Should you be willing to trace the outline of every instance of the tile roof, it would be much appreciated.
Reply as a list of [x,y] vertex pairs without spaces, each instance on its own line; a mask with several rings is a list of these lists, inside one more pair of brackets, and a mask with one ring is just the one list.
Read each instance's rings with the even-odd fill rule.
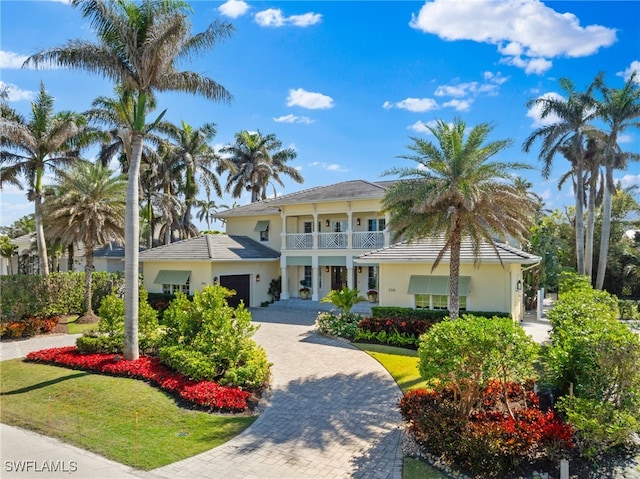
[[280,253],[252,239],[245,236],[211,235],[207,234],[150,249],[140,253],[139,258],[141,262],[148,261],[230,261],[253,260],[275,260],[280,257]]
[[[366,262],[393,263],[413,262],[432,263],[445,243],[443,237],[438,238],[424,238],[396,243],[387,247],[369,252],[357,257],[356,263],[360,260]],[[539,262],[541,258],[504,243],[498,242],[491,243],[485,241],[481,242],[478,258],[481,263],[506,263],[533,264]],[[474,263],[475,257],[471,240],[466,238],[461,245],[461,263]],[[441,263],[450,263],[450,254],[448,250],[441,259]]]
[[223,218],[240,216],[267,215],[279,214],[278,206],[287,205],[326,202],[340,200],[373,199],[382,198],[387,189],[398,180],[372,182],[361,180],[351,180],[330,185],[315,187],[292,193],[279,197],[234,208],[214,214],[215,218]]

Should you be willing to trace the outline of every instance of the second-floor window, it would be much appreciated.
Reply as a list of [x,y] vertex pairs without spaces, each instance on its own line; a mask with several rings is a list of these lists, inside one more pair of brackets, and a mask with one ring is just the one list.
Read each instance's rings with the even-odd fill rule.
[[269,228],[267,225],[267,228],[263,231],[260,232],[260,241],[265,242],[269,241]]
[[304,232],[305,234],[309,234],[312,233],[312,222],[304,222]]
[[386,221],[383,217],[379,219],[369,219],[368,222],[368,231],[384,231],[386,225]]

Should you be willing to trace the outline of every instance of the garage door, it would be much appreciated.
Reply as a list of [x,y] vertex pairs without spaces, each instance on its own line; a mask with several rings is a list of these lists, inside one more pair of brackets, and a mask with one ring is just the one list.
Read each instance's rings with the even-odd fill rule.
[[228,299],[229,306],[237,307],[242,299],[246,307],[250,307],[250,275],[227,275],[225,276],[220,276],[220,285],[226,288],[231,289],[236,291],[236,295],[232,296]]

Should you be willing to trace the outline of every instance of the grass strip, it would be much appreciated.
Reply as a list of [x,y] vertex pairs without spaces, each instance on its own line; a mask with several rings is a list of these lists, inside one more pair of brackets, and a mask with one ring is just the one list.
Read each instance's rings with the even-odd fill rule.
[[107,376],[53,366],[24,362],[21,358],[0,363],[0,383],[2,387],[2,407],[0,411],[0,422],[27,429],[56,438],[124,464],[144,470],[154,469],[205,451],[224,443],[248,427],[257,418],[243,415],[220,415],[179,407],[174,398],[140,380]]

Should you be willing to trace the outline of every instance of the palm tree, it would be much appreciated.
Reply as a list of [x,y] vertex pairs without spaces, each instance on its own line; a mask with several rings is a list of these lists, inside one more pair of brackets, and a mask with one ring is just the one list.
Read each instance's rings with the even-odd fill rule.
[[629,128],[640,128],[640,86],[637,82],[638,73],[634,72],[627,80],[623,88],[619,89],[610,89],[605,86],[601,77],[596,77],[597,85],[602,94],[602,100],[598,106],[598,114],[608,127],[608,139],[605,152],[605,186],[603,202],[603,216],[598,267],[596,281],[596,289],[603,289],[607,263],[611,224],[612,197],[616,190],[613,175],[613,170],[625,168],[627,159],[639,159],[639,154],[623,154],[618,143],[620,134]]
[[434,127],[428,127],[436,139],[436,143],[412,137],[414,143],[407,148],[414,153],[400,157],[418,162],[418,166],[413,168],[393,168],[384,174],[397,174],[403,181],[396,182],[385,194],[382,201],[383,210],[390,214],[390,227],[396,239],[403,237],[408,240],[442,234],[446,242],[436,257],[432,270],[437,266],[445,253],[450,250],[449,304],[450,318],[457,318],[459,314],[459,275],[461,242],[466,236],[472,241],[477,252],[482,241],[489,241],[492,245],[495,234],[508,235],[516,239],[522,239],[531,226],[536,204],[534,199],[515,184],[511,170],[528,169],[529,165],[492,161],[488,160],[511,145],[511,140],[502,140],[484,143],[493,127],[485,123],[476,126],[467,133],[465,122],[457,117],[451,126],[440,119]]
[[208,142],[212,140],[216,133],[215,125],[211,123],[205,124],[199,128],[194,128],[182,120],[181,129],[170,123],[165,123],[161,125],[162,132],[167,135],[171,143],[171,149],[170,153],[180,165],[184,174],[183,191],[185,198],[185,206],[181,221],[181,226],[187,237],[195,236],[197,230],[191,221],[191,211],[196,202],[196,197],[199,191],[197,177],[198,175],[206,191],[208,197],[210,197],[212,187],[219,197],[222,193],[221,187],[215,172],[211,168],[214,164],[220,172],[228,167],[227,161],[219,158]]
[[44,210],[46,215],[47,231],[51,236],[58,238],[65,244],[83,243],[85,250],[85,292],[86,318],[93,317],[92,302],[92,272],[94,268],[93,250],[111,241],[122,243],[124,239],[124,222],[126,183],[124,176],[113,176],[110,170],[99,165],[81,162],[68,172],[60,172],[55,196],[45,201]]
[[266,199],[268,186],[272,180],[284,188],[283,180],[279,177],[282,174],[286,175],[298,183],[305,181],[297,169],[287,165],[288,161],[296,158],[297,154],[292,148],[281,149],[283,143],[273,134],[262,136],[260,132],[249,132],[245,130],[235,134],[235,144],[226,145],[219,152],[231,161],[234,167],[228,176],[225,191],[231,193],[233,198],[240,198],[244,190],[251,192],[251,203]]
[[187,16],[192,10],[187,2],[181,0],[143,1],[122,0],[115,2],[100,0],[72,0],[72,6],[81,8],[82,16],[89,19],[99,41],[95,43],[80,39],[70,41],[65,45],[38,53],[28,58],[24,64],[38,66],[51,64],[96,73],[132,92],[135,104],[135,114],[127,128],[122,128],[118,135],[124,140],[130,138],[132,147],[129,161],[125,234],[125,336],[124,357],[130,360],[138,358],[138,313],[139,187],[140,166],[145,136],[162,118],[164,112],[149,126],[146,120],[147,104],[155,91],[179,91],[198,94],[215,101],[230,100],[230,95],[225,88],[213,80],[194,72],[177,70],[177,63],[215,46],[219,39],[228,36],[232,30],[231,24],[214,22],[203,32],[193,35]]
[[204,200],[196,200],[196,205],[199,209],[196,215],[197,219],[201,221],[204,219],[207,225],[207,229],[210,230],[210,223],[213,218],[212,213],[215,214],[221,209],[229,209],[229,205],[222,204],[218,205],[215,200],[208,199]]
[[44,86],[41,82],[39,94],[32,104],[32,113],[29,121],[18,115],[0,118],[0,130],[2,137],[0,156],[0,186],[5,183],[13,184],[22,189],[22,176],[26,181],[28,189],[27,198],[35,204],[35,212],[36,240],[39,259],[39,270],[41,274],[48,275],[49,269],[43,222],[42,205],[44,194],[44,176],[47,170],[55,171],[76,161],[78,154],[76,147],[80,145],[79,140],[81,129],[85,124],[81,116],[68,112],[53,113],[54,100],[46,91]]
[[556,115],[559,119],[554,123],[537,128],[525,141],[523,145],[523,151],[528,152],[537,140],[541,138],[542,142],[539,158],[545,163],[542,171],[544,179],[549,177],[554,156],[569,145],[574,151],[576,165],[571,168],[575,171],[576,183],[575,201],[576,209],[576,222],[575,233],[576,243],[577,269],[579,274],[585,274],[585,237],[583,213],[584,183],[584,147],[585,133],[595,128],[589,123],[596,117],[595,101],[592,94],[595,84],[591,84],[584,93],[576,91],[573,82],[566,78],[561,78],[559,82],[568,98],[540,97],[528,102],[526,107],[541,106],[541,119]]

